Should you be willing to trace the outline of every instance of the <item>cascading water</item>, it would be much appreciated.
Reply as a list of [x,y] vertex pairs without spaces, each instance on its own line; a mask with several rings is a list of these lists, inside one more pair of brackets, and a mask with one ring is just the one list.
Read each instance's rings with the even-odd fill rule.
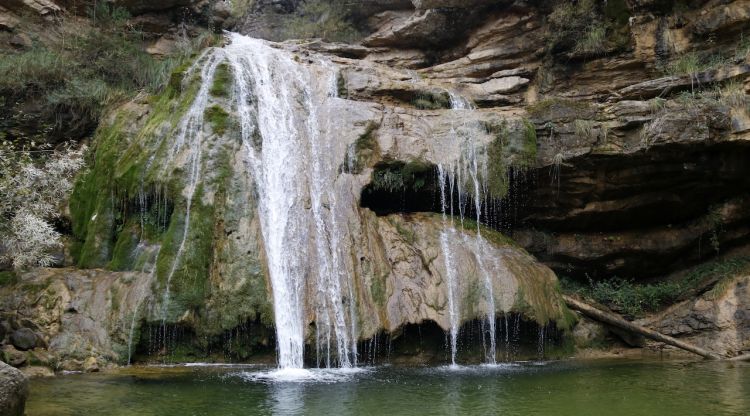
[[[166,323],[167,313],[170,300],[170,287],[172,278],[182,259],[190,229],[192,203],[199,180],[202,165],[204,116],[208,101],[208,97],[211,85],[218,66],[222,61],[223,54],[218,50],[212,49],[205,52],[188,70],[188,74],[196,70],[197,65],[201,64],[201,85],[196,96],[183,119],[181,120],[176,138],[171,148],[169,160],[177,158],[179,152],[186,148],[188,152],[186,185],[183,193],[186,204],[182,236],[170,268],[166,278],[166,283],[162,305],[162,328]],[[208,62],[202,62],[204,57],[208,58]]]
[[[479,225],[483,207],[482,202],[487,194],[486,178],[488,177],[486,158],[481,157],[480,148],[473,135],[469,135],[466,147],[462,153],[461,157],[451,169],[446,171],[441,164],[438,168],[439,182],[441,189],[441,202],[443,215],[445,218],[448,204],[452,216],[453,192],[454,183],[456,188],[461,225],[463,227],[464,223],[466,204],[470,196],[473,198],[476,224]],[[484,297],[487,305],[486,318],[484,322],[485,328],[482,335],[489,337],[489,345],[485,345],[486,363],[491,364],[496,364],[496,326],[495,303],[492,278],[485,264],[485,247],[487,243],[481,235],[481,228],[477,226],[476,238],[470,242],[465,234],[463,237],[467,245],[474,245],[476,258],[484,285]],[[455,284],[450,282],[455,280],[455,269],[451,262],[451,254],[444,231],[441,235],[441,246],[445,260],[446,272],[449,282],[449,306],[455,294]],[[451,306],[451,331],[452,363],[455,364],[455,356],[457,328],[459,318]],[[451,109],[458,112],[473,109],[468,101],[457,95],[450,93]],[[450,195],[446,205],[445,196],[445,186],[450,183]],[[471,192],[466,192],[464,181],[470,181]],[[459,132],[453,127],[452,136],[459,140]],[[447,244],[442,244],[445,238]]]
[[[446,272],[450,326],[451,365],[456,366],[456,360],[458,328],[460,318],[455,299],[456,293],[457,270],[453,257],[453,250],[450,244],[456,237],[453,221],[453,210],[451,201],[453,196],[453,177],[449,178],[451,184],[446,184],[447,175],[442,164],[438,164],[438,173],[442,218],[444,228],[441,232],[440,237],[441,250],[443,255]],[[448,225],[447,212],[450,211],[450,228]],[[449,186],[450,194],[446,197],[446,187]]]
[[309,301],[313,303],[319,354],[324,350],[326,366],[334,366],[330,346],[334,342],[339,367],[356,366],[356,325],[352,284],[343,267],[340,241],[345,241],[344,231],[339,225],[335,187],[338,170],[332,147],[337,146],[329,122],[331,115],[320,112],[326,100],[335,99],[336,74],[331,65],[324,62],[305,64],[295,61],[290,53],[275,49],[266,42],[230,33],[230,44],[223,49],[235,75],[237,106],[248,166],[254,178],[258,194],[260,218],[273,293],[279,367],[283,369],[303,368],[305,325],[304,311]]

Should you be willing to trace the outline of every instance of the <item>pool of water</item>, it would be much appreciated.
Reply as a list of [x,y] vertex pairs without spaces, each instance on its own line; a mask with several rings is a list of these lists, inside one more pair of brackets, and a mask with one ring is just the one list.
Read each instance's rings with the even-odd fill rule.
[[344,371],[315,370],[299,372],[279,372],[259,366],[190,366],[130,368],[107,374],[66,375],[54,378],[32,380],[27,416],[92,415],[122,416],[129,415],[389,415],[714,415],[750,415],[750,363],[610,360],[591,360],[462,367],[426,367],[410,368],[383,366]]

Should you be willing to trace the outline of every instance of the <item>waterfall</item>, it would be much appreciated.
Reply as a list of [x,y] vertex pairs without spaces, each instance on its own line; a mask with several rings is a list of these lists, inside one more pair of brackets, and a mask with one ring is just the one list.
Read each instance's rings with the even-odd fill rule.
[[347,274],[340,242],[346,241],[345,230],[340,226],[339,209],[335,188],[339,161],[335,159],[335,134],[330,125],[331,115],[321,111],[327,101],[336,99],[336,73],[332,64],[322,61],[304,64],[295,60],[291,53],[271,47],[267,42],[230,33],[230,44],[223,49],[235,75],[235,95],[247,165],[254,179],[258,196],[260,221],[273,294],[279,367],[283,369],[302,368],[305,340],[306,306],[314,312],[316,345],[319,354],[324,353],[326,366],[335,366],[331,345],[335,347],[335,359],[342,368],[356,365],[356,323],[352,281]]
[[[487,194],[487,182],[488,175],[486,158],[481,153],[481,149],[473,134],[469,134],[466,147],[462,152],[461,156],[451,171],[446,172],[439,166],[439,184],[441,188],[441,203],[444,217],[446,213],[446,206],[443,200],[446,178],[451,184],[449,204],[452,216],[453,192],[453,184],[456,184],[459,211],[461,226],[464,226],[466,207],[469,197],[473,197],[476,224],[477,224],[476,238],[471,242],[465,234],[463,238],[467,246],[473,246],[478,266],[484,285],[484,295],[487,309],[484,324],[483,339],[485,335],[489,338],[489,345],[485,344],[485,359],[488,364],[496,364],[496,320],[494,292],[492,278],[485,263],[486,242],[482,236],[480,224],[484,200]],[[460,112],[473,109],[469,101],[453,93],[449,93],[452,111]],[[450,258],[448,244],[442,245],[443,236],[441,233],[441,246],[446,262],[446,272],[449,281],[454,280],[452,266],[449,268]],[[451,134],[456,140],[460,140],[461,133],[453,126]],[[455,360],[455,341],[452,339],[452,360]],[[453,295],[453,288],[449,285],[449,306]],[[451,320],[451,338],[454,338],[453,319],[452,315]],[[472,188],[467,192],[464,186],[466,181]]]
[[[453,250],[450,245],[451,241],[455,241],[456,235],[453,223],[453,210],[451,201],[453,196],[453,180],[452,176],[450,177],[449,194],[446,198],[446,183],[447,175],[442,164],[438,164],[438,175],[443,226],[440,236],[440,243],[446,271],[448,304],[450,327],[451,365],[456,366],[457,338],[460,318],[455,299],[456,293],[457,269],[453,257]],[[450,227],[448,227],[447,213],[450,209]]]

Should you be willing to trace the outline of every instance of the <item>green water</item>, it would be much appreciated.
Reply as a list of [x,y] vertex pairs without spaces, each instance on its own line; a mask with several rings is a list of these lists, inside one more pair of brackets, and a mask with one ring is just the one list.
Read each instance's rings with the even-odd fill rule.
[[32,381],[27,416],[56,415],[161,415],[460,415],[750,415],[750,363],[728,363],[620,360],[616,361],[578,361],[502,366],[496,368],[470,367],[461,369],[376,367],[353,374],[314,372],[313,376],[324,381],[291,382],[259,380],[257,376],[266,374],[260,367],[231,368],[209,367],[146,368],[124,370],[113,374],[72,375]]

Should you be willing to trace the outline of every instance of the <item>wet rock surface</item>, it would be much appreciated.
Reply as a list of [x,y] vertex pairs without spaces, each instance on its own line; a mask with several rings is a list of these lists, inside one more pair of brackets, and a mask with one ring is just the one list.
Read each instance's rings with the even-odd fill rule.
[[[357,155],[341,154],[342,171],[350,168],[342,193],[353,208],[345,215],[357,248],[345,266],[362,282],[357,297],[368,320],[362,327],[362,337],[429,319],[446,329],[445,294],[435,233],[443,227],[434,217],[402,214],[413,211],[438,211],[434,180],[427,174],[424,189],[409,193],[416,202],[404,203],[405,190],[367,192],[375,175],[393,171],[394,163],[427,165],[426,171],[456,159],[463,151],[452,136],[457,130],[486,147],[504,133],[501,125],[518,134],[527,123],[535,132],[533,162],[501,172],[514,185],[494,202],[500,208],[484,219],[494,229],[503,231],[555,272],[581,280],[620,277],[644,281],[678,271],[750,242],[748,209],[750,121],[747,103],[749,63],[739,35],[750,22],[746,1],[702,1],[680,11],[653,1],[608,2],[583,23],[556,24],[555,5],[522,2],[386,0],[357,2],[353,22],[364,36],[360,44],[335,44],[318,41],[290,42],[282,46],[312,65],[311,50],[328,56],[339,72],[336,84],[339,101],[329,112],[340,115],[342,141],[369,143]],[[161,320],[164,282],[152,281],[129,260],[128,272],[46,271],[45,291],[27,290],[8,299],[39,326],[42,340],[66,369],[91,369],[91,350],[99,367],[123,358],[134,314],[136,325]],[[201,199],[204,207],[216,207],[225,220],[211,223],[213,263],[206,266],[208,278],[175,290],[180,306],[168,312],[170,323],[180,323],[202,335],[230,330],[246,320],[268,324],[272,321],[259,222],[250,189],[251,177],[209,185]],[[701,299],[679,305],[653,325],[670,334],[708,345],[713,337],[720,341],[716,348],[739,353],[748,350],[742,296],[726,293],[722,301]],[[120,1],[154,34],[173,30],[174,9],[209,10],[216,20],[249,34],[263,32],[253,17],[266,8],[282,18],[299,8],[299,1],[260,1],[239,15],[224,4],[175,0],[163,2]],[[513,309],[513,291],[529,276],[554,285],[554,275],[519,248],[496,244],[497,257],[519,267],[515,270],[496,270],[497,282],[509,295],[497,312]],[[117,111],[138,122],[116,126],[132,138],[145,129],[166,137],[169,127],[147,123],[148,115],[160,112],[146,100],[137,100]],[[17,38],[15,12],[23,8],[47,16],[57,11],[55,3],[16,1],[0,10],[0,29]],[[101,258],[81,266],[107,268],[114,255],[114,240],[92,235]],[[576,42],[591,32],[590,22],[604,25],[605,40],[593,50]],[[206,147],[213,169],[228,159],[229,169],[242,169],[242,160],[225,157]],[[451,110],[451,93],[460,95],[480,109],[459,113]],[[161,55],[174,46],[171,35],[153,39],[152,52]],[[235,137],[224,137],[216,145],[231,155],[239,152]],[[12,339],[19,327],[7,331],[16,352],[42,346]],[[469,252],[461,252],[467,276],[477,273]],[[481,301],[465,301],[467,319],[482,309]],[[590,344],[598,335],[582,327],[579,339]],[[695,53],[721,62],[692,62]],[[220,97],[210,102],[233,112]],[[460,283],[470,288],[475,278],[467,277]],[[23,281],[38,283],[40,278],[26,276]],[[229,312],[226,305],[243,305]],[[425,239],[409,241],[412,234]],[[734,291],[744,294],[739,282]]]
[[28,396],[28,381],[25,375],[18,370],[0,361],[0,414],[11,416],[24,416],[25,403]]

